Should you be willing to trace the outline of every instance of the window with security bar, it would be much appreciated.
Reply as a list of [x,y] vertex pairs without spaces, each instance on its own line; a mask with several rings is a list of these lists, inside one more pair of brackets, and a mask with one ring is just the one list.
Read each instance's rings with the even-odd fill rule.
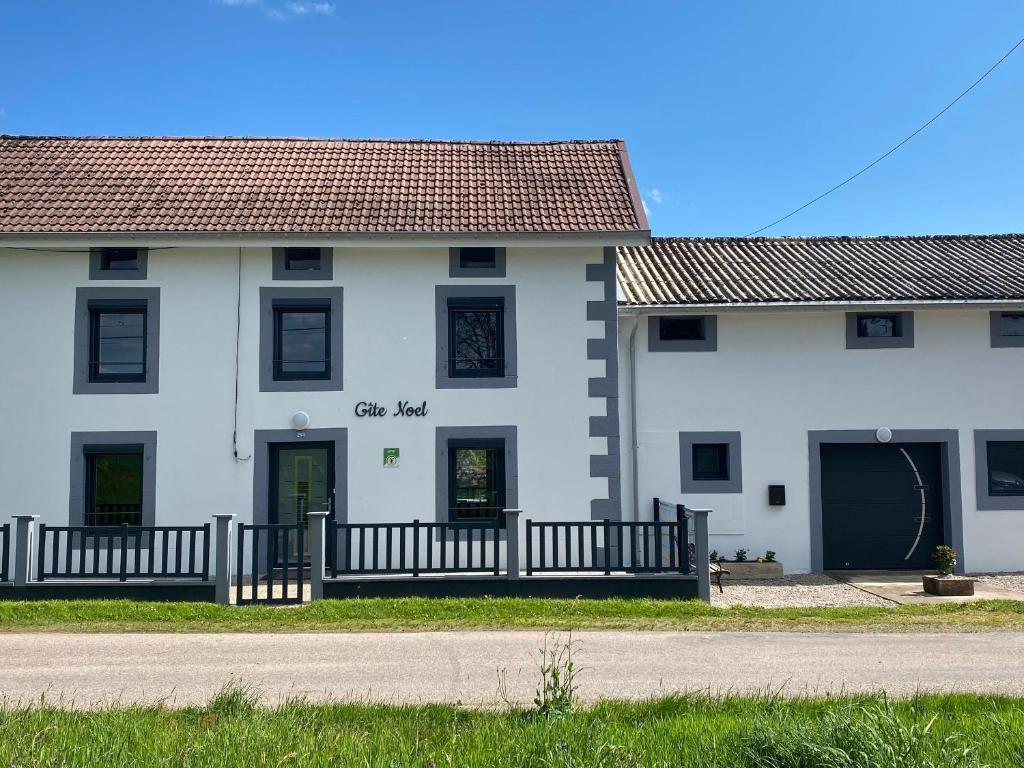
[[500,440],[476,445],[453,445],[449,451],[449,518],[454,521],[490,521],[500,517],[506,505],[504,445]]
[[504,344],[504,301],[500,299],[481,299],[450,302],[448,308],[449,324],[449,377],[503,377],[505,373]]

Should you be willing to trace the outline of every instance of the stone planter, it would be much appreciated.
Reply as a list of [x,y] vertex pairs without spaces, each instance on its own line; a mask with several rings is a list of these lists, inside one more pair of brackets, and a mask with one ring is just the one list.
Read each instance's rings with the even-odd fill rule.
[[783,577],[783,565],[779,562],[767,562],[759,563],[755,561],[740,562],[722,561],[721,565],[722,569],[729,572],[729,579],[774,579]]
[[926,593],[939,596],[973,596],[975,580],[970,578],[955,576],[924,575],[923,580],[923,588]]

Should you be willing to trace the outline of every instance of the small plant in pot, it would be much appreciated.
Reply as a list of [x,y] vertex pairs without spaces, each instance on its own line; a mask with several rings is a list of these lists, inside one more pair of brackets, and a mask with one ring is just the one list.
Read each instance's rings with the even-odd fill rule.
[[938,545],[931,557],[935,563],[939,576],[951,576],[956,568],[957,556],[956,550],[949,546],[945,545]]

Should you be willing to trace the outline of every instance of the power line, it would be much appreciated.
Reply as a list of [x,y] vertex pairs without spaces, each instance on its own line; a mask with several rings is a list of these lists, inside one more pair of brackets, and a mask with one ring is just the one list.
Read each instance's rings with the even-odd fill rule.
[[841,182],[804,204],[771,223],[745,235],[749,237],[755,235],[784,221],[824,198],[852,181],[891,155],[927,128],[984,80],[1024,43],[1024,36],[983,74],[953,100],[926,122],[882,155]]

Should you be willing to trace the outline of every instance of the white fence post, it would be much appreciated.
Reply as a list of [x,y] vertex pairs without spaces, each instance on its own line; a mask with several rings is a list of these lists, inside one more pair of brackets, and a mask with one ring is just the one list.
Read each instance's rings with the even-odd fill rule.
[[217,604],[230,605],[231,570],[232,519],[236,516],[227,512],[213,515],[216,522],[215,553],[215,600]]
[[34,522],[39,515],[16,515],[12,517],[16,522],[14,549],[14,566],[13,583],[15,587],[25,587],[32,578],[32,563]]
[[322,599],[325,570],[325,525],[329,512],[324,511],[308,512],[308,528],[310,536],[310,595],[311,601]]
[[519,579],[520,573],[519,540],[519,520],[522,510],[518,509],[505,509],[506,555],[506,573],[509,580]]
[[710,510],[704,509],[692,509],[694,523],[695,563],[698,585],[698,598],[706,602],[710,602],[711,595],[710,584],[709,538],[708,529],[708,517]]

